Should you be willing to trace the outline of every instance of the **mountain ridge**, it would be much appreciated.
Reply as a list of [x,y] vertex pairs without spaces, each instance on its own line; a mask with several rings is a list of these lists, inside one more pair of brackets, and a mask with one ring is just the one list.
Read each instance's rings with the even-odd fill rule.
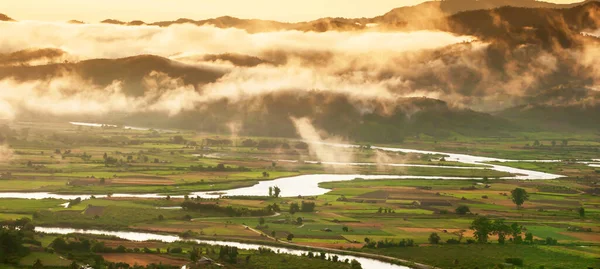
[[8,16],[4,14],[0,13],[0,21],[14,21],[14,19],[13,19]]
[[[380,24],[388,27],[404,27],[407,22],[422,20],[432,20],[454,15],[461,12],[477,10],[488,10],[506,6],[529,8],[545,8],[560,9],[571,8],[600,0],[587,0],[580,2],[568,4],[556,4],[542,1],[530,0],[447,0],[443,1],[428,1],[415,5],[395,8],[381,15],[370,18],[358,18],[326,17],[308,21],[296,22],[282,22],[273,20],[251,19],[245,19],[227,16],[196,20],[188,18],[181,18],[169,21],[160,21],[148,23],[141,20],[124,21],[115,19],[105,19],[99,23],[133,26],[139,26],[143,25],[165,27],[177,24],[212,25],[219,28],[234,28],[243,29],[249,32],[256,32],[290,30],[323,32],[332,30],[345,31],[366,30]],[[0,14],[0,20],[15,21],[6,15]],[[83,22],[78,20],[70,20],[72,21]]]

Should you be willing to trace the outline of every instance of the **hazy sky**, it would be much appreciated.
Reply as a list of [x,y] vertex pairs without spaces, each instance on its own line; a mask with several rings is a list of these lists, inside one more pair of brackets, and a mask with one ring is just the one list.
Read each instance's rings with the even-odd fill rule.
[[[146,21],[172,20],[180,18],[202,19],[227,15],[243,18],[255,18],[285,21],[297,21],[310,20],[322,17],[371,17],[380,15],[396,7],[417,4],[424,0],[0,0],[0,12],[18,20],[39,20],[62,21],[73,19],[89,22],[96,22],[109,18],[127,21],[138,19]],[[546,0],[549,2],[564,3],[581,2],[576,0]]]

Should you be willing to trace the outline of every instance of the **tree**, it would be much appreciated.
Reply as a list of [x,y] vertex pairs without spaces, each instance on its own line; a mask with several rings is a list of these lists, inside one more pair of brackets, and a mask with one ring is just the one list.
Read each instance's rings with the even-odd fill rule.
[[533,145],[537,147],[538,146],[540,146],[540,144],[539,140],[535,140],[533,144]]
[[276,233],[277,232],[273,231],[272,230],[271,235],[274,239],[276,237]]
[[292,241],[294,237],[294,235],[290,233],[290,234],[287,235],[287,239],[288,241]]
[[122,245],[120,245],[114,250],[118,253],[125,253],[127,249]]
[[346,226],[343,226],[342,230],[345,232],[348,232],[349,230],[350,229]]
[[470,213],[470,208],[468,206],[464,205],[462,205],[458,206],[455,210],[456,214],[460,215],[464,215],[468,213]]
[[437,233],[433,232],[434,233],[431,233],[428,239],[429,243],[432,244],[439,244],[439,243],[441,239],[441,238]]
[[492,227],[492,233],[498,236],[498,241],[500,244],[504,244],[506,239],[506,235],[512,231],[510,226],[509,228],[509,226],[505,224],[504,220],[498,219],[493,222]]
[[361,265],[357,260],[353,259],[350,264],[351,264],[351,269],[362,269],[362,266]]
[[233,263],[231,264],[237,263],[237,257],[239,253],[237,247],[223,246],[220,247],[219,255],[219,259],[224,260],[227,258],[229,263]]
[[529,232],[525,234],[525,241],[529,243],[533,243],[533,234],[530,232]]
[[525,201],[529,200],[529,195],[525,189],[519,188],[515,188],[515,189],[511,191],[511,198],[513,202],[517,205],[517,208],[520,208],[523,204]]
[[552,140],[551,143],[553,147],[555,147],[557,143],[555,140]]
[[78,264],[74,261],[69,265],[69,269],[78,269],[80,268]]
[[181,144],[185,143],[186,140],[182,137],[182,136],[178,135],[172,138],[173,143],[177,144]]
[[261,226],[265,224],[265,219],[262,217],[259,218],[259,223]]
[[486,243],[488,240],[490,232],[492,232],[492,227],[493,229],[492,223],[488,218],[484,217],[479,217],[473,221],[470,227],[470,229],[474,230],[474,235],[478,242],[482,243]]
[[550,237],[547,237],[545,242],[547,246],[548,245],[557,245],[557,240]]
[[294,214],[299,211],[300,211],[300,207],[299,207],[298,203],[294,202],[295,203],[291,203],[289,209],[289,213],[293,215]]
[[193,249],[191,250],[189,254],[190,254],[190,261],[194,262],[194,263],[198,261],[200,257],[200,254],[197,248],[193,247]]
[[274,194],[273,192],[273,194],[275,198],[278,198],[280,196],[281,190],[279,187],[275,186],[273,189]]
[[584,207],[580,207],[578,210],[579,216],[582,218],[586,217],[585,216],[585,211]]
[[23,245],[24,233],[16,228],[18,227],[6,229],[0,224],[0,264],[9,263],[19,261],[24,254],[26,254],[27,250]]
[[273,197],[273,187],[269,187],[269,197]]
[[302,201],[300,211],[303,212],[313,212],[316,206],[314,202],[308,202]]
[[303,221],[304,220],[300,217],[299,216],[296,220],[296,222],[298,225],[302,225]]
[[563,139],[562,142],[562,146],[565,147],[568,145],[568,140],[567,139]]
[[511,235],[513,239],[513,243],[519,244],[517,243],[522,243],[522,239],[521,235],[523,228],[522,226],[516,223],[514,223],[510,225]]

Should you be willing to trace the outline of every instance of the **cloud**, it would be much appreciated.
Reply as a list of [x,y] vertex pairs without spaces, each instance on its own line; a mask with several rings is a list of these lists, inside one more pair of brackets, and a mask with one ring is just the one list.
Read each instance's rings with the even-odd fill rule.
[[66,61],[70,59],[68,55],[63,51],[59,49],[44,48],[42,49],[30,49],[20,50],[12,53],[0,54],[0,66],[5,65],[40,65],[45,64],[58,63]]
[[[0,118],[16,118],[22,110],[58,115],[104,115],[114,112],[134,113],[143,112],[157,112],[172,116],[187,111],[202,109],[211,104],[225,100],[231,105],[244,104],[249,109],[260,109],[261,97],[293,92],[299,96],[316,93],[346,96],[355,109],[365,114],[374,112],[386,116],[394,114],[401,98],[425,97],[443,100],[456,107],[465,107],[483,111],[495,111],[526,102],[544,90],[560,84],[566,80],[594,81],[590,89],[600,82],[597,45],[589,43],[583,48],[548,50],[534,44],[511,47],[499,42],[483,43],[470,37],[435,31],[391,32],[364,31],[360,32],[311,32],[289,31],[251,33],[238,29],[185,24],[166,27],[143,26],[133,27],[105,24],[76,24],[25,21],[0,23],[0,31],[11,37],[0,41],[0,52],[8,65],[56,63],[57,72],[17,80],[7,67],[0,69]],[[135,59],[121,72],[111,72],[114,63],[98,64],[92,61],[60,65],[66,58],[70,61],[134,56],[142,54],[151,54],[181,61],[159,67],[167,69],[175,66],[210,67],[213,72],[209,79],[190,83],[189,77],[200,76],[201,71],[161,72],[136,64]],[[19,67],[21,73],[34,74],[28,66]],[[143,74],[131,80],[129,69]],[[114,78],[104,79],[104,73],[116,74]],[[79,70],[95,70],[87,75]],[[411,116],[411,108],[402,108]],[[131,84],[141,90],[130,90]],[[98,82],[98,76],[107,81]]]
[[354,162],[354,156],[352,152],[345,151],[344,149],[335,148],[327,145],[327,143],[331,143],[346,144],[344,140],[333,137],[327,137],[327,135],[324,131],[316,129],[309,118],[296,118],[292,117],[291,119],[298,134],[303,140],[309,142],[309,153],[315,157],[320,161],[325,162],[331,162],[350,163]]
[[12,159],[13,154],[13,150],[5,144],[0,144],[0,162],[5,162],[10,160],[11,159]]
[[161,73],[153,72],[144,78],[145,94],[139,97],[129,96],[124,93],[120,82],[116,81],[105,87],[100,87],[90,82],[73,75],[67,75],[44,80],[25,82],[18,82],[11,79],[0,80],[0,117],[12,119],[19,110],[23,110],[58,115],[101,115],[113,112],[162,112],[172,116],[184,110],[190,110],[194,108],[196,100],[200,100],[200,96],[195,90],[193,86],[183,84],[181,80],[170,78]]
[[134,55],[150,54],[168,57],[213,54],[234,53],[257,56],[271,50],[300,52],[305,51],[328,51],[336,53],[365,54],[377,54],[396,53],[413,50],[439,47],[471,39],[471,37],[457,36],[449,33],[425,31],[409,32],[326,32],[322,33],[294,31],[285,31],[262,33],[249,33],[243,30],[232,28],[223,29],[212,26],[197,26],[189,24],[178,24],[167,27],[145,26],[132,27],[106,24],[75,24],[29,21],[20,22],[0,22],[0,30],[4,35],[12,37],[0,41],[0,53],[9,53],[24,49],[41,48],[53,48],[62,50],[81,59],[126,57]]
[[[289,90],[310,91],[314,90],[349,95],[357,99],[392,99],[397,97],[388,90],[395,88],[406,88],[408,83],[401,74],[381,79],[382,67],[391,67],[394,63],[391,59],[472,39],[443,32],[418,31],[414,32],[327,32],[323,33],[292,31],[253,33],[231,28],[223,29],[210,26],[198,26],[186,24],[160,28],[152,26],[131,27],[106,24],[80,24],[24,21],[0,24],[0,30],[12,38],[0,40],[0,51],[8,58],[35,64],[31,59],[54,59],[58,62],[66,58],[73,60],[126,57],[143,54],[151,54],[180,60],[185,63],[223,70],[226,74],[216,81],[205,85],[192,85],[177,77],[169,77],[163,73],[146,70],[148,76],[137,82],[143,90],[142,96],[132,96],[128,88],[131,84],[125,76],[99,85],[96,78],[88,76],[76,69],[89,70],[93,63],[86,62],[86,66],[68,65],[51,75],[19,82],[7,71],[1,71],[9,75],[0,81],[0,114],[13,119],[19,109],[62,115],[83,114],[100,115],[112,112],[133,112],[156,111],[174,115],[183,111],[194,109],[197,105],[227,98],[232,102],[240,102],[255,96]],[[34,74],[26,69],[18,69],[20,73]]]
[[15,116],[15,108],[6,100],[4,100],[0,99],[0,120],[13,120]]

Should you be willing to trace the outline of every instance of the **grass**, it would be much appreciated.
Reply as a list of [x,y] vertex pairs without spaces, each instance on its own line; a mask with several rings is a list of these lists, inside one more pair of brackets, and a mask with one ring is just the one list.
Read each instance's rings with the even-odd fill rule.
[[65,186],[66,181],[60,180],[0,180],[0,189],[5,192],[18,191],[47,191],[60,189],[60,188]]
[[64,200],[50,199],[33,200],[19,199],[0,199],[0,212],[7,213],[21,213],[25,214],[29,213],[33,213],[40,210],[53,210],[65,207],[60,205],[66,202]]
[[505,258],[522,258],[524,261],[525,268],[538,268],[543,265],[546,268],[595,268],[598,264],[598,260],[593,258],[562,251],[560,247],[543,247],[524,245],[472,244],[474,245],[453,245],[418,247],[397,248],[383,249],[362,249],[362,251],[381,254],[427,264],[443,268],[493,268],[497,265],[505,262]]
[[[250,186],[264,180],[305,174],[336,173],[475,177],[462,180],[389,179],[383,180],[360,180],[321,183],[320,188],[332,189],[328,193],[314,197],[231,199],[218,199],[219,205],[257,209],[276,203],[282,209],[281,215],[265,217],[267,227],[261,229],[269,235],[274,230],[280,238],[294,233],[296,244],[354,247],[366,237],[376,240],[412,238],[422,247],[413,248],[362,250],[400,257],[446,268],[492,268],[508,257],[525,257],[525,268],[545,267],[584,268],[598,255],[596,236],[600,231],[600,199],[597,192],[597,174],[593,168],[574,163],[509,162],[502,165],[560,174],[568,177],[554,180],[524,181],[497,178],[508,174],[485,169],[463,169],[411,167],[341,166],[280,162],[273,166],[270,159],[317,160],[306,150],[261,149],[235,146],[211,147],[211,152],[170,142],[172,134],[148,137],[149,132],[77,128],[49,123],[31,127],[29,139],[17,139],[9,143],[18,154],[8,163],[0,163],[0,171],[11,171],[12,179],[0,180],[1,191],[48,191],[69,194],[143,193],[182,194],[198,191],[222,190]],[[259,217],[231,217],[210,212],[158,209],[162,207],[178,206],[183,200],[171,199],[114,199],[89,199],[68,209],[58,206],[65,201],[0,199],[0,221],[26,217],[33,218],[36,225],[127,230],[149,230],[162,233],[178,233],[190,230],[220,239],[251,239],[268,240],[243,226],[257,227]],[[455,137],[447,139],[439,139],[423,136],[418,140],[409,137],[404,145],[408,147],[513,159],[536,159],[595,158],[600,144],[594,135],[536,134],[517,133],[506,137],[484,138]],[[466,239],[471,237],[469,226],[478,215],[522,224],[537,238],[552,237],[559,240],[560,246],[502,246],[497,244],[426,246],[430,232],[437,232],[444,241],[456,236],[443,230],[466,229]],[[384,153],[373,150],[337,149],[339,154],[350,154],[358,162],[375,162],[384,154],[387,162],[402,163],[470,166],[451,162],[428,161],[434,156],[397,153]],[[217,166],[220,162],[232,167],[246,166],[250,172],[190,171],[189,165]],[[526,189],[531,196],[522,209],[517,209],[506,194],[518,187]],[[316,202],[315,212],[288,214],[289,203],[304,201]],[[171,185],[157,185],[150,180],[142,183],[112,184],[107,179],[130,177],[162,180]],[[537,139],[548,145],[551,139],[560,141],[564,137],[570,138],[569,146],[525,148],[525,144]],[[54,154],[54,149],[70,150],[75,154],[85,153],[92,155],[91,161]],[[183,137],[201,144],[204,138],[215,138],[211,135],[182,132]],[[593,228],[592,232],[581,236],[567,233],[567,227]],[[104,166],[103,153],[123,161],[122,165]],[[461,216],[453,212],[458,205],[467,205],[474,214]],[[70,144],[47,136],[48,132],[67,137]],[[576,211],[582,205],[586,210],[586,218],[580,218]],[[54,237],[41,237],[42,245],[47,246]],[[92,204],[96,213],[85,214],[85,209]],[[264,261],[265,265],[279,268],[280,263]],[[129,145],[125,142],[134,140],[144,142],[139,145]],[[396,213],[377,213],[379,209],[391,209]],[[305,225],[293,223],[299,216]],[[591,246],[582,249],[569,243]],[[101,177],[107,178],[106,184],[100,184]],[[212,154],[199,158],[193,154]],[[30,160],[38,166],[26,166]],[[477,178],[489,177],[485,183]],[[128,155],[133,156],[133,161],[127,162]],[[263,262],[258,256],[252,262]],[[186,221],[189,214],[195,221]],[[163,214],[164,220],[157,220]]]
[[[188,212],[180,210],[176,210],[149,208],[139,207],[140,206],[128,207],[125,205],[112,205],[108,204],[103,209],[101,214],[85,214],[85,211],[74,209],[55,211],[40,211],[35,214],[34,219],[34,224],[42,226],[49,226],[87,228],[121,229],[127,228],[132,225],[143,223],[159,223],[159,216],[161,215],[167,220],[180,220],[185,219],[186,215],[190,215],[193,218],[216,216],[222,216],[222,213],[204,212]],[[91,204],[96,201],[92,201]]]
[[41,260],[41,261],[44,266],[67,266],[71,264],[71,261],[68,260],[61,257],[57,254],[53,254],[44,252],[33,252],[21,259],[19,264],[22,266],[30,266],[35,263],[37,259]]

